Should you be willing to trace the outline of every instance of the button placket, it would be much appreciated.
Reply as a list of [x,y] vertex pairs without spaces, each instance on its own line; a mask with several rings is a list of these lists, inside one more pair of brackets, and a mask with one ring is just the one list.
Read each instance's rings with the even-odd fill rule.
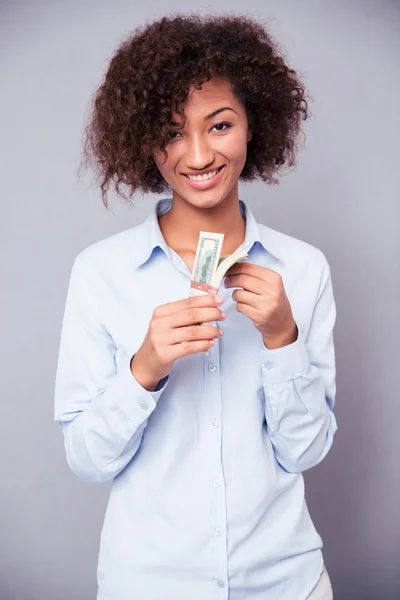
[[[220,589],[217,598],[226,600],[228,592],[227,577],[227,553],[226,534],[227,528],[226,503],[223,466],[222,461],[222,405],[221,388],[220,347],[217,342],[208,352],[208,357],[204,355],[205,363],[205,393],[210,402],[211,421],[210,426],[211,433],[210,444],[214,477],[212,482],[213,502],[215,506],[215,520],[213,524],[216,562],[214,566],[215,580],[216,587]],[[211,324],[217,327],[217,322]]]

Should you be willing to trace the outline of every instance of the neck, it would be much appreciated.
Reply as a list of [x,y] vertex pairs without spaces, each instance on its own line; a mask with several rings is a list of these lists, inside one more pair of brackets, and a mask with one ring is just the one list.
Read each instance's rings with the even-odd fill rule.
[[246,229],[246,222],[242,215],[239,204],[239,200],[224,202],[212,208],[201,208],[194,206],[175,196],[170,210],[158,218],[161,231],[169,247],[178,253],[185,252],[196,253],[200,230],[225,234],[222,248],[221,257],[232,253],[244,242]]

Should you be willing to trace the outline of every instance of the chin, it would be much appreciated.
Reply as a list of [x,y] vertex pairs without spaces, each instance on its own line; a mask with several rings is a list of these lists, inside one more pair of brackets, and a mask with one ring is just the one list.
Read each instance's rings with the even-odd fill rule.
[[186,201],[193,206],[197,208],[201,208],[208,209],[213,208],[220,205],[225,201],[225,197],[216,196],[207,198],[206,196],[192,199],[187,199]]
[[229,198],[231,195],[230,190],[223,189],[225,190],[194,191],[193,193],[177,193],[176,195],[180,197],[183,201],[195,207],[200,208],[212,208],[222,204],[223,203],[229,202]]

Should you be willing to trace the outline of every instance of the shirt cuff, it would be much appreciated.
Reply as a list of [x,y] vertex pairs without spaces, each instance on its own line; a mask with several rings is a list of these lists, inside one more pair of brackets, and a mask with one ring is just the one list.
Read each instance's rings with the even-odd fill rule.
[[269,383],[279,383],[291,380],[305,373],[309,367],[310,362],[303,335],[298,326],[298,336],[296,341],[283,347],[272,349],[267,349],[261,337],[260,357],[264,380]]
[[130,365],[132,356],[128,354],[124,354],[117,367],[117,375],[113,383],[113,396],[120,407],[126,415],[129,420],[137,427],[147,418],[149,417],[154,410],[160,397],[167,387],[169,380],[169,376],[167,376],[160,381],[155,391],[148,391],[136,380],[131,371]]

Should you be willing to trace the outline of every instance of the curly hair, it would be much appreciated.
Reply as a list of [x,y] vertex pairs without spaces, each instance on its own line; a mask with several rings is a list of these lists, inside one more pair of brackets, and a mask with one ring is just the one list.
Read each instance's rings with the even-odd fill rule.
[[153,159],[153,152],[157,149],[165,154],[173,111],[185,120],[182,108],[191,87],[201,89],[202,84],[215,76],[230,82],[232,91],[244,107],[254,135],[247,145],[247,158],[239,179],[245,181],[260,179],[268,183],[278,183],[277,175],[283,165],[294,167],[301,122],[310,116],[304,87],[297,72],[287,65],[277,43],[263,23],[243,15],[221,15],[175,14],[138,27],[122,42],[111,59],[104,80],[92,99],[90,118],[84,130],[83,158],[80,169],[93,165],[97,181],[100,185],[103,204],[108,208],[107,197],[110,181],[114,184],[118,196],[129,199],[121,190],[121,183],[128,187],[129,197],[136,191],[162,193],[170,189]]

